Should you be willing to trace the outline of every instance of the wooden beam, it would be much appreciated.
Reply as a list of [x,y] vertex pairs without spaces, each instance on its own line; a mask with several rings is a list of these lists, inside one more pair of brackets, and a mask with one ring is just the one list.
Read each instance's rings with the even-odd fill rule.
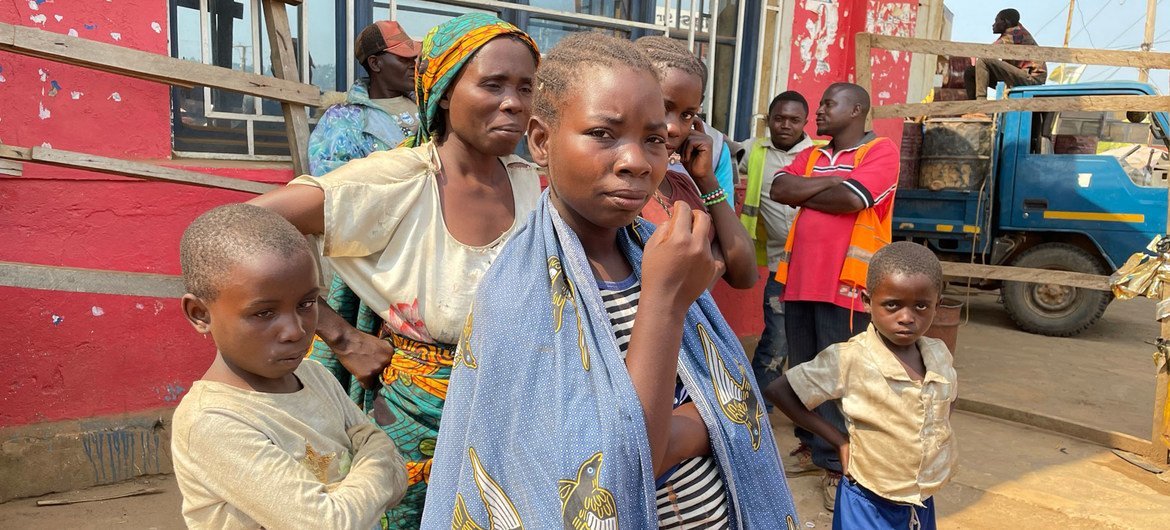
[[855,83],[868,91],[871,90],[872,79],[871,72],[871,44],[873,35],[868,33],[859,33],[855,35]]
[[1109,277],[1090,274],[1053,270],[1026,268],[1021,267],[997,266],[943,261],[942,266],[944,275],[950,276],[1049,284],[1060,285],[1097,290],[1110,291]]
[[939,55],[1010,60],[1028,60],[1061,63],[1068,63],[1158,69],[1170,69],[1170,53],[1131,51],[1119,51],[1092,49],[1031,46],[1008,46],[1000,44],[981,44],[870,34],[873,48]]
[[[299,80],[299,75],[287,11],[282,0],[264,0],[265,21],[270,43],[273,72],[276,77],[286,80]],[[302,105],[284,101],[281,104],[287,131],[290,152],[294,173],[298,175],[304,175],[309,173],[307,146],[309,134],[308,118],[306,108]]]
[[22,176],[23,172],[23,163],[19,162],[0,159],[0,175],[18,177]]
[[0,159],[23,161],[31,160],[31,149],[27,148],[8,145],[4,144],[0,144]]
[[998,100],[956,101],[886,105],[873,108],[873,115],[875,119],[932,115],[960,115],[970,113],[993,113],[1017,111],[1048,112],[1091,111],[1163,111],[1170,106],[1170,96],[1142,96],[1094,95],[1086,96],[1012,98]]
[[[1164,353],[1160,352],[1156,356],[1155,369],[1155,395],[1151,436],[1151,449],[1143,455],[1160,468],[1170,470],[1170,365]],[[1161,337],[1166,339],[1170,331],[1170,323],[1163,321],[1161,325]]]
[[156,181],[168,182],[260,194],[280,187],[276,185],[172,168],[153,164],[130,161],[62,150],[39,147],[25,148],[0,144],[0,159],[18,160],[91,171]]
[[205,86],[223,89],[269,99],[311,106],[320,106],[320,93],[317,87],[292,81],[234,70],[94,41],[62,35],[39,29],[0,23],[0,50],[131,77],[183,87]]
[[1150,442],[1127,434],[1100,429],[1066,419],[1029,411],[1016,409],[1000,405],[959,397],[956,401],[956,409],[1034,427],[1073,437],[1099,445],[1143,455],[1150,451]]
[[[866,33],[857,33],[855,37],[855,83],[872,94],[872,58],[871,54],[872,34]],[[868,130],[872,127],[872,122],[874,115],[872,111],[867,115],[865,128]]]
[[[1155,354],[1155,391],[1151,433],[1151,448],[1145,453],[1137,452],[1148,458],[1154,464],[1163,469],[1170,469],[1170,360],[1168,351],[1165,346],[1160,346]],[[1166,341],[1170,340],[1170,319],[1160,321],[1159,343],[1164,345]],[[1170,298],[1170,286],[1163,284],[1159,295],[1163,301]],[[1170,218],[1168,218],[1167,230],[1170,231]],[[1168,203],[1168,214],[1170,214],[1170,203]]]
[[166,298],[179,298],[186,292],[181,277],[173,275],[152,274],[41,265],[0,261],[0,287],[10,287],[58,291]]

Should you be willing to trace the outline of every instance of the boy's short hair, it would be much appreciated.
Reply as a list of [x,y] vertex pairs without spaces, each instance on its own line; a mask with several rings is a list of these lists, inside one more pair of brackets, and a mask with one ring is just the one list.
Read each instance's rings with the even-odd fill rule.
[[212,301],[218,294],[218,282],[234,265],[250,257],[271,253],[284,257],[292,256],[300,252],[313,254],[307,241],[292,224],[271,210],[250,204],[230,204],[214,208],[202,214],[191,223],[183,233],[180,243],[180,262],[186,291],[205,301]]
[[918,274],[923,275],[930,279],[940,294],[943,288],[943,276],[940,262],[932,251],[922,245],[907,241],[899,241],[888,244],[876,252],[869,264],[866,281],[867,290],[871,293],[876,289],[882,280],[894,274],[914,275]]
[[787,101],[798,103],[803,109],[806,115],[809,113],[809,106],[807,100],[799,92],[793,91],[786,91],[777,95],[771,102],[768,108],[769,116],[775,111],[776,106],[782,102]]
[[646,72],[658,79],[659,75],[644,53],[628,39],[621,39],[597,32],[578,32],[565,36],[542,60],[536,74],[536,91],[533,102],[533,115],[554,126],[558,121],[563,100],[568,95],[580,84],[588,81],[588,67],[592,66],[612,69],[620,67]]
[[700,58],[690,50],[681,41],[662,35],[655,36],[645,36],[638,39],[634,42],[646,55],[655,68],[659,70],[660,77],[664,77],[668,69],[678,69],[699,77],[705,95],[708,73],[707,67]]

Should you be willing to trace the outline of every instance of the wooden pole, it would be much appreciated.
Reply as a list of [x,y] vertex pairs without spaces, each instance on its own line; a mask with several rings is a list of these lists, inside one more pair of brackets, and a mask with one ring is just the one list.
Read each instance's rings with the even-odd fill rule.
[[[273,73],[276,78],[291,81],[299,81],[299,75],[287,11],[283,0],[264,0],[265,21],[270,42]],[[307,150],[309,131],[307,111],[303,105],[282,101],[281,105],[285,120],[293,169],[296,175],[309,174]]]
[[[1165,351],[1160,348],[1155,357],[1156,365],[1155,402],[1153,412],[1151,436],[1151,447],[1148,457],[1158,466],[1164,469],[1170,468],[1170,398],[1170,362]],[[1149,53],[1152,49],[1157,0],[1148,0],[1144,38],[1141,48],[1143,52]],[[1160,331],[1161,343],[1170,338],[1170,319],[1161,322]],[[1149,70],[1144,68],[1139,71],[1139,81],[1148,82]],[[1163,286],[1161,296],[1164,301],[1170,293],[1170,287]],[[1170,234],[1170,220],[1166,231]]]
[[[1148,457],[1154,464],[1164,469],[1170,469],[1170,398],[1170,362],[1167,358],[1167,354],[1160,349],[1155,356],[1156,373],[1155,398],[1151,436],[1151,448]],[[1170,339],[1170,319],[1161,322],[1160,333],[1162,340]],[[1163,286],[1163,300],[1170,292],[1170,287]]]
[[[872,94],[871,86],[872,82],[871,65],[872,35],[868,33],[856,33],[855,38],[855,83],[866,90]],[[873,112],[871,107],[871,112],[867,115],[865,128],[868,130],[872,128]]]
[[[1151,449],[1146,456],[1159,467],[1165,469],[1170,469],[1170,400],[1168,396],[1170,392],[1170,362],[1167,351],[1160,347],[1155,356],[1156,378],[1155,389],[1155,401],[1153,411],[1151,438]],[[1160,322],[1160,344],[1170,339],[1170,318]],[[1166,300],[1170,292],[1170,286],[1163,285],[1160,295],[1162,300]],[[1167,233],[1170,233],[1170,220],[1168,220]],[[1167,210],[1170,212],[1170,203]]]
[[[1144,38],[1141,48],[1142,51],[1147,52],[1151,51],[1154,37],[1157,0],[1147,0],[1147,8],[1145,29]],[[1149,70],[1144,68],[1139,71],[1139,82],[1147,82],[1149,77]]]
[[1066,30],[1064,35],[1063,46],[1067,48],[1070,42],[1071,28],[1073,17],[1075,5],[1075,0],[1070,0],[1069,4],[1067,21],[1066,22]]
[[[1073,20],[1073,16],[1075,4],[1075,0],[1070,0],[1066,24],[1066,28],[1063,41],[1063,47],[1068,48],[1070,42],[1071,32],[1071,25]],[[1063,63],[1059,66],[1062,71],[1062,76],[1067,79],[1067,75],[1068,63]]]

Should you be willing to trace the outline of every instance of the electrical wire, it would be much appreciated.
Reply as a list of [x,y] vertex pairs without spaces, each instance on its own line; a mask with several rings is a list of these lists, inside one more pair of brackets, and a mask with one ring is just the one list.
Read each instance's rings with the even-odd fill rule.
[[[1117,34],[1113,39],[1102,47],[1107,48],[1113,45],[1118,40],[1122,37],[1127,35],[1127,32],[1145,19],[1145,15],[1143,12],[1138,18],[1133,21],[1128,27]],[[1159,0],[1159,4],[1162,2]]]
[[[1080,16],[1082,29],[1075,35],[1071,38],[1075,38],[1079,34],[1087,31],[1087,24],[1092,22],[1100,13],[1112,0],[1109,1],[1094,15],[1093,19],[1086,20],[1083,12],[1081,9],[1081,4],[1076,4],[1077,11]],[[1095,48],[1096,47],[1092,39],[1091,34],[1085,33],[1088,39],[1091,47]]]
[[1053,16],[1038,29],[1035,33],[1038,34],[1042,33],[1050,24],[1056,20],[1063,14],[1067,11],[1067,8],[1060,8]]
[[[1145,18],[1143,14],[1109,43],[1103,48],[1112,50],[1125,49],[1140,48],[1141,44],[1111,47],[1113,43]],[[1120,71],[1124,67],[1117,66],[1110,68],[1103,68],[1092,75],[1085,78],[1086,82],[1099,79],[1108,79]],[[1170,42],[1170,39],[1162,39],[1170,34],[1170,30],[1166,30],[1154,37],[1150,45]],[[1162,0],[1158,0],[1157,4],[1161,4]]]

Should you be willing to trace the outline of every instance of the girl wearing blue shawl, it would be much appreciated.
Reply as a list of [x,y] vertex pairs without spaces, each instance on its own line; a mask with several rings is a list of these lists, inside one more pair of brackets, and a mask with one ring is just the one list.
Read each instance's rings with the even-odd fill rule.
[[[550,186],[525,226],[507,243],[483,279],[458,344],[423,517],[423,528],[595,529],[642,528],[794,528],[798,523],[761,400],[742,348],[705,290],[720,267],[711,251],[711,217],[678,203],[658,230],[637,216],[664,176],[667,164],[665,113],[661,91],[653,67],[631,42],[593,33],[580,33],[567,37],[545,57],[537,74],[533,116],[528,128],[530,150],[538,163],[548,168]],[[672,478],[694,463],[711,465],[688,484],[671,484]],[[717,484],[699,512],[690,510],[694,488]]]

